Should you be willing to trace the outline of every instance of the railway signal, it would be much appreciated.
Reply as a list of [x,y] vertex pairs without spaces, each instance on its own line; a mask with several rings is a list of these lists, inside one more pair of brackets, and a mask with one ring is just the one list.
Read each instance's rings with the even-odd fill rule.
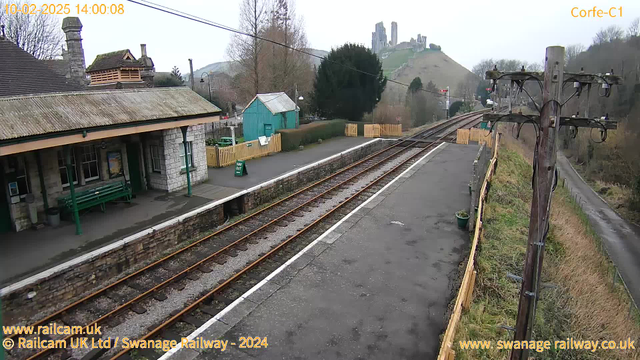
[[[588,116],[588,96],[593,84],[609,90],[603,95],[607,97],[611,94],[610,86],[621,84],[621,78],[610,74],[564,73],[564,47],[553,46],[546,49],[545,68],[543,73],[535,72],[527,72],[523,69],[517,72],[503,73],[495,69],[486,72],[486,79],[492,80],[492,88],[496,88],[497,80],[507,80],[521,92],[526,81],[536,81],[542,85],[542,102],[539,106],[529,95],[540,114],[539,116],[525,116],[511,112],[504,114],[485,114],[482,119],[493,122],[515,122],[520,126],[531,122],[536,128],[537,137],[535,146],[537,156],[534,160],[534,174],[532,184],[533,190],[527,247],[515,329],[514,341],[530,341],[534,322],[537,303],[540,293],[540,281],[546,236],[548,231],[552,192],[557,182],[556,159],[558,129],[562,126],[596,128],[601,129],[604,141],[607,129],[617,129],[617,123],[613,120],[601,121]],[[575,96],[579,97],[583,88],[587,88],[587,108],[584,118],[574,117],[561,117],[561,107]],[[513,349],[510,356],[510,360],[522,360],[528,358],[528,349]],[[562,100],[564,83],[573,83],[575,91],[568,99]],[[509,92],[509,109],[511,109],[511,92]]]

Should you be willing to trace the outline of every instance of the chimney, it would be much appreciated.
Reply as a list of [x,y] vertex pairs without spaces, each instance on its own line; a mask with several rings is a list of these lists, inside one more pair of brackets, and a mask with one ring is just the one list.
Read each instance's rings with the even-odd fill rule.
[[144,67],[141,72],[141,78],[145,83],[147,87],[154,87],[153,79],[155,74],[155,69],[153,61],[147,54],[146,44],[140,44],[141,51],[141,55],[138,60],[142,63]]
[[84,51],[82,45],[82,40],[81,36],[82,24],[78,17],[67,17],[63,19],[62,25],[62,29],[65,34],[67,46],[66,58],[68,59],[69,67],[67,78],[72,82],[82,85],[87,85],[87,81],[85,69],[85,62]]

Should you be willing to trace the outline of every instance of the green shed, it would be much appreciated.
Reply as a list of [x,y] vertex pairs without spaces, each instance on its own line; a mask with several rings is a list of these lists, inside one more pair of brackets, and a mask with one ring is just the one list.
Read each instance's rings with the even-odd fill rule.
[[253,99],[246,107],[243,112],[243,129],[245,141],[257,140],[259,136],[269,136],[278,130],[283,129],[291,129],[297,127],[297,108],[294,102],[283,92],[276,93],[258,94]]

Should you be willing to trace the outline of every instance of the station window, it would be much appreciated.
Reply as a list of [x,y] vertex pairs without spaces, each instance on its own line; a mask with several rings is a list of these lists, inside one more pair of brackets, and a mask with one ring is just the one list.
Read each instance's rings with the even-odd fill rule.
[[[190,168],[191,167],[193,166],[192,142],[187,142],[187,154]],[[184,153],[185,148],[184,143],[181,143],[180,146],[181,152],[180,156],[181,162],[181,169],[186,169],[185,161],[184,156],[185,158],[185,151]]]
[[24,157],[19,157],[18,163],[18,167],[16,175],[16,180],[18,184],[18,188],[21,199],[31,192],[30,190],[25,161],[24,162]]
[[31,193],[31,191],[28,178],[26,162],[23,156],[15,156],[9,158],[9,167],[12,169],[15,181],[16,182],[10,181],[14,184],[10,184],[10,195],[15,196],[19,195],[21,199],[24,199],[27,194]]
[[[163,155],[161,147],[156,145],[151,145],[150,148],[151,161],[152,169],[153,172],[161,173],[161,166],[163,159]],[[181,152],[184,153],[184,150]],[[185,160],[182,157],[183,161]]]
[[[68,178],[66,164],[62,150],[57,151],[58,159],[58,163],[61,181],[63,187],[69,187],[69,180]],[[71,155],[71,159],[73,170],[72,174],[73,176],[73,183],[76,184],[78,183],[77,176],[77,172],[75,154],[72,150]]]
[[87,145],[82,147],[82,156],[81,154],[82,162],[82,169],[85,181],[89,181],[99,179],[98,156],[94,145]]

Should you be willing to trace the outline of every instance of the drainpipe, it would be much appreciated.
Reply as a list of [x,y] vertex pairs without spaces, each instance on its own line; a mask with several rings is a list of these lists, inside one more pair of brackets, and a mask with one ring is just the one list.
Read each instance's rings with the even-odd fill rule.
[[190,177],[190,171],[188,151],[187,136],[188,126],[182,126],[181,129],[183,136],[183,141],[185,156],[186,173],[187,181],[187,197],[191,197],[192,195],[192,191]]
[[43,202],[45,211],[49,209],[47,194],[42,166],[41,155],[41,151],[37,151],[36,154],[36,160],[39,177],[41,189],[41,193],[43,198]]
[[79,215],[77,205],[75,194],[75,189],[73,177],[73,166],[71,160],[71,147],[66,145],[63,150],[66,162],[67,175],[69,183],[70,193],[72,201],[72,209],[76,227],[76,235],[81,235],[82,231],[79,219]]

